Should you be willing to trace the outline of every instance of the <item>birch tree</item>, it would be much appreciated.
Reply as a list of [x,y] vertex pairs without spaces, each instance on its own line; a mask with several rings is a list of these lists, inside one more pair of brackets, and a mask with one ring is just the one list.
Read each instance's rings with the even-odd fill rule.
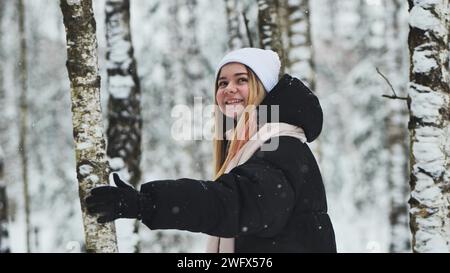
[[[190,107],[194,106],[194,97],[203,97],[203,103],[208,95],[208,102],[212,96],[211,89],[211,76],[215,71],[204,57],[198,43],[198,32],[197,19],[200,11],[197,5],[198,1],[186,0],[179,0],[175,1],[160,1],[159,9],[162,13],[161,17],[153,17],[151,23],[161,25],[152,36],[164,37],[166,41],[161,48],[161,42],[146,46],[145,52],[157,52],[151,59],[156,60],[154,65],[147,67],[147,80],[143,82],[149,95],[143,98],[146,121],[144,133],[148,136],[143,139],[147,148],[151,151],[145,159],[146,170],[147,174],[152,172],[174,177],[180,176],[206,179],[210,178],[210,167],[207,163],[211,152],[209,143],[192,139],[178,139],[173,132],[173,126],[166,126],[177,120],[175,106],[181,105]],[[152,252],[187,252],[194,242],[193,234],[176,231],[156,230],[142,237],[142,248]],[[194,127],[194,135],[201,124],[201,119],[193,120],[190,115],[183,115],[190,129]],[[167,156],[177,155],[166,161]],[[222,46],[226,47],[225,38]],[[198,110],[194,107],[194,111]]]
[[[4,171],[4,162],[5,158],[4,153],[2,149],[3,139],[6,132],[6,127],[4,126],[5,120],[0,123],[0,253],[6,253],[10,252],[9,240],[8,219],[8,202],[6,190],[6,183]],[[4,113],[5,111],[5,93],[3,77],[3,67],[4,63],[2,62],[0,65],[0,116],[5,117]],[[4,10],[5,6],[3,0],[0,4],[0,59],[4,60],[3,34],[3,18]]]
[[27,66],[27,48],[25,28],[25,10],[23,0],[18,1],[19,28],[20,50],[19,73],[20,93],[20,97],[19,101],[20,105],[20,113],[19,150],[22,168],[22,173],[23,192],[25,212],[26,247],[28,253],[31,252],[31,235],[30,210],[29,184],[28,179],[28,158],[27,149],[28,151],[27,142],[28,113],[27,90],[28,89],[27,82],[27,75],[28,71]]
[[281,77],[285,72],[286,58],[282,42],[281,30],[280,25],[281,25],[280,10],[280,5],[279,1],[273,0],[257,0],[258,8],[258,25],[260,44],[261,49],[270,49],[278,53],[280,57],[281,62],[280,75]]
[[131,40],[129,0],[108,0],[106,3],[106,30],[107,52],[107,69],[108,75],[107,84],[107,88],[109,92],[109,101],[108,110],[109,124],[107,133],[108,139],[108,145],[107,154],[110,159],[110,163],[112,171],[121,172],[132,185],[137,186],[141,178],[140,162],[141,154],[141,138],[142,122],[140,100],[141,95],[136,63],[134,56],[134,51]]
[[6,253],[10,252],[9,240],[8,219],[8,202],[6,190],[6,183],[4,177],[4,155],[0,145],[0,253]]
[[[107,138],[108,136],[107,154],[112,171],[120,173],[122,178],[130,182],[133,186],[137,187],[141,179],[141,171],[140,167],[141,157],[142,120],[141,111],[141,98],[140,85],[137,72],[137,67],[131,38],[130,19],[130,5],[129,0],[107,0],[105,7],[106,13],[107,71],[108,76],[107,81],[107,88],[109,93]],[[127,240],[132,242],[134,250],[127,249],[127,251],[140,252],[138,238],[139,222],[136,219],[133,231],[135,240]]]
[[[5,8],[4,2],[2,0],[0,3],[0,60],[4,60],[5,57],[3,43],[3,16]],[[4,109],[5,92],[4,87],[4,70],[3,65],[4,67],[4,62],[1,62],[0,65],[0,109]],[[1,133],[3,133],[3,126],[0,122],[0,129],[2,129]],[[1,142],[0,142],[1,145],[3,143]]]
[[229,50],[239,49],[245,46],[244,37],[245,36],[242,30],[242,26],[240,18],[240,14],[241,8],[240,3],[242,2],[235,0],[224,0],[225,4],[226,11],[227,27],[228,36],[229,36],[228,42],[228,46]]
[[[313,57],[314,52],[313,48],[311,32],[310,9],[309,0],[282,0],[280,3],[281,26],[284,50],[286,59],[286,64],[285,72],[300,78],[311,90],[316,91],[315,80],[315,67]],[[322,160],[320,143],[320,139],[311,143],[311,148],[314,154],[320,162]]]
[[410,225],[412,233],[412,247],[414,252],[450,252],[450,113],[449,67],[449,16],[450,6],[448,0],[436,1],[429,1],[409,0],[410,24],[409,40],[410,62],[410,81],[408,89],[409,100],[410,158],[411,171],[410,178],[411,193],[410,204]]
[[282,16],[284,29],[283,33],[285,34],[286,38],[285,46],[286,64],[286,71],[297,76],[309,87],[313,90],[315,90],[315,83],[313,53],[314,55],[311,32],[310,11],[309,0],[283,0],[284,16]]
[[94,187],[107,184],[108,177],[104,135],[103,131],[100,98],[100,78],[98,70],[96,27],[91,0],[78,1],[72,0],[61,0],[60,5],[66,30],[67,54],[67,68],[71,86],[73,134],[75,145],[77,179],[79,184],[79,195],[82,209],[86,248],[87,252],[117,252],[115,228],[113,223],[97,224],[96,218],[86,213],[85,200],[89,191]]

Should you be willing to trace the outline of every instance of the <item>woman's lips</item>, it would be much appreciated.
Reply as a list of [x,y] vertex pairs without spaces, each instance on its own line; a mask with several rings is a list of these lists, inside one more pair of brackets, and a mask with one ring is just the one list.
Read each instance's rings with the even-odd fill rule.
[[226,100],[225,105],[233,105],[242,103],[244,101],[241,99],[232,99],[227,101]]

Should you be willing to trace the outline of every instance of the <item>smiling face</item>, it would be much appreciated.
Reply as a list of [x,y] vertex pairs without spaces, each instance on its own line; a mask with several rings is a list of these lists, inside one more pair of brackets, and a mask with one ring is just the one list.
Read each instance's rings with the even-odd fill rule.
[[230,63],[223,66],[220,71],[218,79],[216,97],[216,101],[223,114],[231,118],[237,118],[244,110],[248,102],[249,90],[248,82],[249,80],[249,76],[246,68],[243,64],[237,63]]

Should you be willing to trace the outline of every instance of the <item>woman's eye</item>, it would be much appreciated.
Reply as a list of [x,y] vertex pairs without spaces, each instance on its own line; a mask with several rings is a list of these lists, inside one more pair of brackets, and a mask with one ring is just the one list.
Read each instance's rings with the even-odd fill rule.
[[245,78],[240,78],[239,81],[240,83],[249,81]]
[[225,87],[227,85],[226,82],[221,82],[217,85],[220,87]]

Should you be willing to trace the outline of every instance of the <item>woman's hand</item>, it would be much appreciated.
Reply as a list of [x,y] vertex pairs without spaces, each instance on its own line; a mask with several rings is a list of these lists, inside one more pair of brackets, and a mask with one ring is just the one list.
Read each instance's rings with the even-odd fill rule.
[[86,203],[87,209],[90,214],[98,214],[99,216],[97,220],[98,223],[104,223],[112,221],[118,218],[134,218],[141,219],[140,198],[140,193],[131,186],[122,181],[116,173],[113,174],[114,181],[117,187],[111,186],[103,186],[97,187],[91,190],[90,195],[86,199]]

